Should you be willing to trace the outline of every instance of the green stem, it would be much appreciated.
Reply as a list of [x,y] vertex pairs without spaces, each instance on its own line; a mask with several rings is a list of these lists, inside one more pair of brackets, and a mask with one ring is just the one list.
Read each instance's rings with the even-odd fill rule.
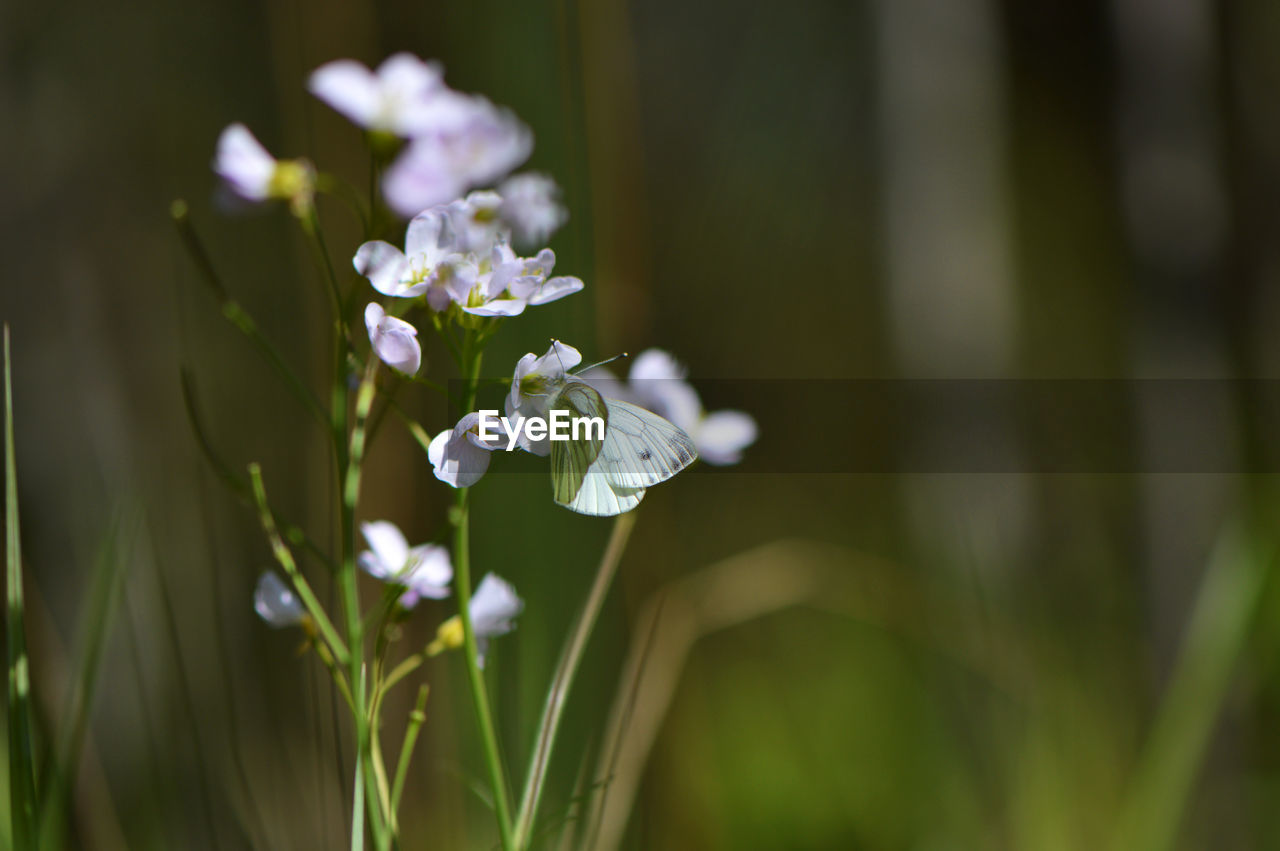
[[[509,795],[484,679],[478,663],[478,648],[470,613],[471,587],[469,551],[469,521],[468,488],[460,488],[457,493],[454,515],[455,535],[453,558],[460,619],[463,626],[465,663],[484,755],[492,787],[494,808],[503,851],[512,851],[516,848],[511,822]],[[462,413],[468,413],[474,406],[481,361],[481,351],[475,344],[474,334],[468,331],[462,349],[465,384]]]
[[254,499],[259,511],[260,520],[276,559],[292,582],[315,625],[330,647],[335,657],[346,663],[352,654],[342,640],[307,582],[298,569],[293,555],[281,537],[270,509],[259,464],[249,464],[249,473]]
[[414,709],[411,714],[403,742],[392,787],[391,798],[391,811],[393,818],[398,809],[412,754],[419,731],[425,720],[425,707],[429,691],[428,686],[424,684],[420,686]]
[[563,711],[586,646],[603,605],[635,524],[636,513],[628,512],[617,516],[607,545],[588,596],[560,660],[547,695],[537,737],[531,757],[515,829],[516,848],[524,849],[531,839],[537,811]]
[[357,752],[357,767],[353,797],[352,848],[362,848],[364,840],[364,816],[367,810],[369,827],[377,849],[390,848],[390,837],[379,797],[375,793],[378,788],[372,754],[367,677],[364,649],[364,628],[359,599],[355,557],[356,541],[355,515],[365,437],[364,426],[372,400],[372,380],[376,372],[377,358],[372,358],[358,394],[355,426],[348,439],[348,414],[347,357],[350,347],[345,325],[344,304],[316,210],[313,205],[300,220],[327,282],[333,309],[333,375],[329,425],[336,466],[339,501],[339,531],[341,558],[338,567],[338,584],[342,598],[349,651],[347,655],[348,679],[356,688],[353,717]]
[[223,316],[250,340],[264,358],[273,368],[310,414],[324,425],[326,418],[323,408],[315,396],[288,365],[280,354],[262,334],[252,318],[229,294],[223,285],[211,260],[191,222],[187,205],[182,201],[175,201],[171,208],[171,214],[180,237],[202,279],[219,304]]

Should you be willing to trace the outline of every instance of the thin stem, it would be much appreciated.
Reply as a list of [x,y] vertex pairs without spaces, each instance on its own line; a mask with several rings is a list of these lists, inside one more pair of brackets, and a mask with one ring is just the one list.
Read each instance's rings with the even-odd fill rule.
[[398,762],[392,788],[390,809],[394,820],[397,813],[413,750],[421,727],[425,721],[425,707],[430,687],[423,683],[419,689],[415,706],[410,715]]
[[260,520],[276,559],[292,582],[309,614],[323,637],[330,646],[336,658],[346,662],[351,654],[342,640],[307,582],[298,569],[292,553],[282,539],[270,509],[259,464],[249,464],[249,472],[254,498],[259,511]]
[[[180,374],[182,390],[189,423],[201,451],[218,477],[236,497],[251,506],[256,504],[249,484],[216,451],[203,424],[195,394],[194,380],[190,371],[184,367]],[[320,561],[332,572],[334,566],[327,553],[299,527],[287,521],[272,509],[272,515],[279,527],[285,541],[304,548]]]
[[[469,551],[469,521],[468,488],[460,488],[457,493],[454,515],[456,527],[453,557],[460,618],[463,626],[465,664],[484,755],[491,782],[494,808],[503,851],[513,851],[516,847],[511,823],[509,795],[484,679],[478,663],[478,648],[470,613],[471,585]],[[462,413],[470,411],[474,405],[481,361],[481,351],[475,344],[474,334],[467,332],[462,349],[465,385]]]
[[219,304],[223,316],[245,335],[269,364],[273,367],[308,412],[322,424],[326,423],[326,416],[320,403],[274,347],[261,333],[251,316],[231,297],[221,281],[208,254],[198,236],[190,220],[189,211],[185,202],[175,201],[171,208],[171,214],[181,239],[203,280]]
[[336,320],[340,325],[344,320],[343,303],[334,266],[326,245],[317,210],[314,203],[308,206],[306,215],[299,218],[303,228],[310,240],[317,263],[321,268],[327,283]]
[[[350,846],[352,851],[363,851],[364,845],[364,794],[365,790],[364,753],[363,748],[358,747],[357,751],[353,784],[352,828]],[[359,689],[362,695],[365,689],[364,674],[362,668],[359,683]],[[355,712],[356,718],[361,717],[361,712]]]
[[539,802],[544,788],[551,755],[567,698],[585,649],[625,550],[637,518],[634,511],[617,516],[586,601],[560,659],[547,696],[527,775],[515,828],[516,848],[525,848],[531,838]]
[[[360,607],[355,558],[355,514],[365,438],[364,425],[373,397],[372,381],[378,359],[372,358],[357,398],[356,424],[347,442],[349,392],[346,381],[349,340],[346,334],[344,304],[316,210],[312,205],[300,219],[328,285],[334,313],[333,332],[333,375],[329,426],[336,465],[339,493],[339,532],[341,555],[338,572],[338,582],[343,602],[348,644],[351,649],[347,659],[349,680],[358,685],[354,700],[356,710],[353,714],[357,752],[356,788],[353,798],[353,815],[358,809],[362,816],[367,798],[370,829],[378,849],[389,848],[390,839],[379,798],[368,794],[367,787],[377,790],[375,763],[372,758],[367,676],[364,659],[364,629]],[[363,843],[363,818],[352,818],[352,844]]]

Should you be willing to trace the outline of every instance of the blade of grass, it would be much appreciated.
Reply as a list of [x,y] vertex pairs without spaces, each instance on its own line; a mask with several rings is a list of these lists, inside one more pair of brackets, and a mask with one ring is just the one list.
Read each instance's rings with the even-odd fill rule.
[[1148,740],[1141,755],[1120,818],[1113,847],[1127,851],[1157,851],[1176,847],[1183,813],[1241,655],[1253,625],[1263,587],[1276,555],[1273,549],[1260,550],[1260,542],[1240,530],[1228,530],[1214,550],[1193,609],[1181,651]]
[[8,671],[8,723],[10,810],[13,847],[19,851],[36,847],[38,820],[35,767],[33,754],[29,670],[25,639],[23,588],[14,441],[10,341],[10,332],[7,322],[4,327],[5,435],[6,594],[7,604],[6,630]]
[[566,644],[547,694],[515,826],[515,843],[517,848],[525,848],[531,838],[538,806],[543,790],[554,744],[564,707],[584,651],[618,567],[635,523],[635,511],[618,515],[586,601]]
[[68,704],[61,717],[62,737],[52,769],[46,773],[41,791],[40,847],[51,849],[64,848],[67,810],[75,783],[97,685],[102,655],[119,600],[123,577],[128,560],[121,554],[119,531],[123,521],[116,521],[110,528],[100,547],[84,615],[80,650],[77,655],[79,667],[74,688],[68,694]]

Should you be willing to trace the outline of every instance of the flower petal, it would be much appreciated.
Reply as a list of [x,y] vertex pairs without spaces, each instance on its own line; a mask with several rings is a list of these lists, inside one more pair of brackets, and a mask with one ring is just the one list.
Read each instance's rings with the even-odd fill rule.
[[368,128],[372,126],[381,108],[381,87],[378,77],[366,67],[353,60],[336,60],[325,64],[311,74],[308,81],[308,88],[311,93],[360,126]]
[[482,305],[471,307],[463,306],[462,310],[468,313],[481,316],[513,316],[521,314],[527,305],[523,299],[494,299]]
[[410,287],[405,282],[409,275],[411,268],[408,258],[396,247],[383,241],[370,241],[361,245],[354,256],[352,263],[357,272],[368,278],[374,289],[385,295],[401,297],[411,297],[420,294],[426,287]]
[[269,185],[278,163],[243,124],[235,123],[225,128],[219,137],[213,166],[216,173],[239,195],[247,200],[262,201],[269,197]]
[[255,589],[254,600],[254,607],[259,616],[272,627],[278,628],[295,625],[302,622],[306,617],[306,612],[301,602],[290,588],[272,570],[262,573]]
[[424,544],[411,548],[409,555],[409,562],[411,566],[406,576],[406,584],[420,596],[432,599],[442,599],[450,595],[449,584],[452,580],[453,572],[449,552],[445,547],[432,544]]
[[430,137],[423,137],[413,141],[388,169],[383,179],[383,193],[389,207],[400,216],[408,217],[428,208],[447,203],[462,194],[467,188],[465,177],[452,168],[441,148],[440,140]]
[[381,360],[388,365],[407,375],[415,375],[421,364],[421,347],[417,339],[417,329],[411,324],[399,318],[386,315],[380,304],[373,302],[367,306],[365,314],[366,323],[372,348]]
[[406,228],[405,253],[407,257],[434,265],[440,257],[448,254],[451,247],[447,232],[448,213],[446,208],[434,207],[423,211],[414,217]]
[[551,235],[568,220],[568,211],[557,202],[561,191],[553,179],[540,173],[527,172],[510,177],[500,185],[499,190],[502,200],[500,216],[511,227],[515,240],[522,245],[544,244]]
[[629,380],[634,381],[677,379],[683,379],[687,372],[671,354],[661,349],[652,348],[638,354],[633,361],[629,373]]
[[567,276],[560,276],[548,280],[541,284],[528,298],[529,304],[534,305],[542,305],[559,299],[571,294],[581,291],[584,287],[583,281],[577,277]]
[[467,433],[478,426],[479,414],[473,411],[461,418],[452,430],[442,432],[434,438],[428,448],[428,457],[433,467],[434,474],[438,479],[455,488],[471,487],[481,479],[487,470],[490,461],[489,452],[472,442]]
[[475,590],[470,603],[470,612],[473,629],[476,635],[488,638],[509,632],[515,627],[514,618],[518,616],[524,608],[524,604],[510,584],[494,574],[490,573],[485,575]]
[[388,521],[363,522],[360,527],[376,562],[375,569],[366,568],[372,575],[385,579],[395,577],[405,567],[409,551],[407,540],[395,524]]
[[756,421],[743,411],[723,410],[707,415],[691,434],[694,438],[700,458],[713,465],[723,465],[734,464],[741,460],[742,450],[757,440],[758,432]]

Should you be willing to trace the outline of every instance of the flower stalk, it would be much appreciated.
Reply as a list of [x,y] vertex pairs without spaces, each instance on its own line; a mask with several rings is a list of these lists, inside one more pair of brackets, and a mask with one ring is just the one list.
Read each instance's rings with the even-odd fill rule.
[[[464,638],[464,659],[484,756],[491,783],[495,815],[503,851],[515,851],[516,846],[512,825],[506,778],[498,748],[497,738],[486,688],[478,658],[478,646],[471,614],[471,584],[469,550],[469,488],[458,488],[453,517],[455,526],[454,549],[455,586]],[[464,380],[463,412],[471,410],[474,406],[479,380],[482,352],[476,341],[474,332],[467,331],[462,348]]]

